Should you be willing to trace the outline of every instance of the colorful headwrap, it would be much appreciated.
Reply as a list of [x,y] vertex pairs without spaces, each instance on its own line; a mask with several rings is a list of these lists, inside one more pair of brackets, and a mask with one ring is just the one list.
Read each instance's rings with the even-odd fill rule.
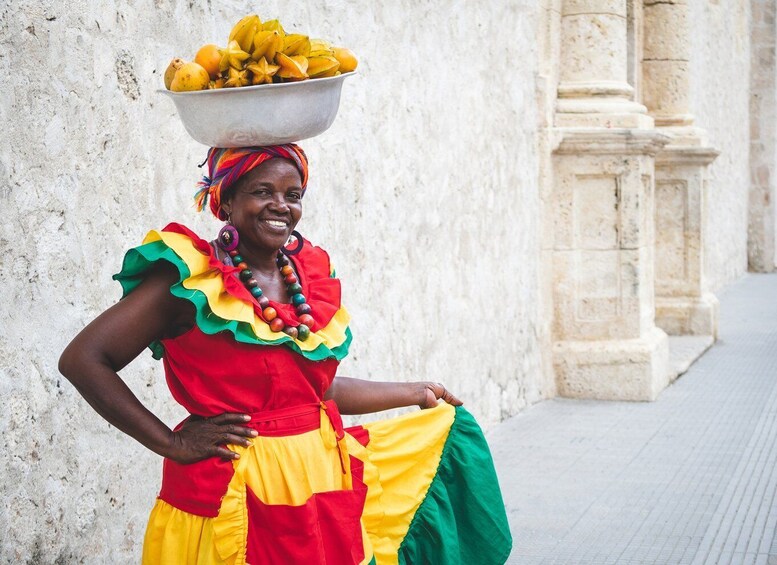
[[308,179],[308,160],[303,150],[295,144],[271,146],[238,148],[213,148],[209,149],[207,161],[209,169],[209,176],[205,176],[198,184],[199,188],[194,197],[197,211],[201,212],[210,197],[210,210],[218,219],[225,220],[226,216],[221,209],[222,195],[244,175],[262,163],[272,158],[283,158],[292,161],[298,169],[302,180],[301,187],[304,193]]

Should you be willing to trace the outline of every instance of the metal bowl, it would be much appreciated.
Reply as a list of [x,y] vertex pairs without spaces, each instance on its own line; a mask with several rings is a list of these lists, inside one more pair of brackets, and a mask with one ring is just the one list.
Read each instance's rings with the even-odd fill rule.
[[187,92],[159,91],[171,97],[187,132],[198,142],[211,147],[240,147],[283,144],[314,137],[328,129],[333,122],[338,110],[343,81],[355,73],[351,72],[332,77],[294,82]]

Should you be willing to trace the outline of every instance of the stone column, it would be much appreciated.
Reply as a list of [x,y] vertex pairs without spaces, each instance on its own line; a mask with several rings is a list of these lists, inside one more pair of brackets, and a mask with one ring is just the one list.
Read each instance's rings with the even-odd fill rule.
[[751,58],[750,81],[750,164],[751,178],[749,199],[748,254],[749,269],[758,272],[772,272],[777,264],[777,160],[777,76],[775,48],[777,34],[775,0],[751,0]]
[[634,87],[628,83],[630,43],[629,17],[629,4],[639,0],[564,0],[561,15],[561,51],[556,122],[556,127],[599,127],[652,128],[653,124],[644,106],[634,101]]
[[704,191],[708,167],[719,153],[707,144],[705,131],[694,126],[694,118],[690,110],[690,34],[687,0],[644,0],[644,52],[642,85],[645,103],[659,130],[670,136],[671,141],[656,155],[656,324],[671,335],[704,335],[716,337],[718,328],[718,299],[705,289],[703,269],[704,234],[705,230]]
[[609,399],[653,400],[668,383],[667,335],[655,325],[653,257],[654,235],[653,206],[654,182],[654,155],[669,139],[655,130],[645,107],[633,100],[634,88],[628,83],[629,57],[635,50],[629,48],[629,16],[634,14],[625,0],[564,0],[562,11],[562,37],[557,108],[555,113],[552,195],[544,211],[546,254],[551,257],[554,314],[553,331],[553,360],[558,391],[561,396]]

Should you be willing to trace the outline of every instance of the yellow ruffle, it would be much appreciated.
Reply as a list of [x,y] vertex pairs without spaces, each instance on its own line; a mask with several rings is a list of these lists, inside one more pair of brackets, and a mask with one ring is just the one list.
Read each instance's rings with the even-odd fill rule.
[[[268,324],[261,317],[257,316],[251,303],[243,301],[227,293],[223,283],[222,272],[209,266],[209,258],[196,248],[189,237],[179,233],[153,230],[148,233],[142,243],[145,244],[160,240],[177,254],[189,268],[190,276],[182,282],[184,288],[203,293],[213,314],[224,320],[232,320],[248,324],[257,338],[270,342],[279,341],[279,335],[271,330]],[[350,321],[350,317],[346,309],[341,306],[326,326],[311,334],[306,341],[294,339],[294,343],[303,351],[312,351],[322,344],[331,349],[341,345],[347,340],[346,330]],[[289,338],[284,333],[280,339]]]

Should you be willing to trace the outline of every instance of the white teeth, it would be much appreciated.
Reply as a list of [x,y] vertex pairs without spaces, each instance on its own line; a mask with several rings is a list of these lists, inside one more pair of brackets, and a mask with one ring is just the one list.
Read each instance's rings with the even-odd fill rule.
[[281,221],[269,220],[267,220],[267,223],[275,227],[286,227],[286,223]]

